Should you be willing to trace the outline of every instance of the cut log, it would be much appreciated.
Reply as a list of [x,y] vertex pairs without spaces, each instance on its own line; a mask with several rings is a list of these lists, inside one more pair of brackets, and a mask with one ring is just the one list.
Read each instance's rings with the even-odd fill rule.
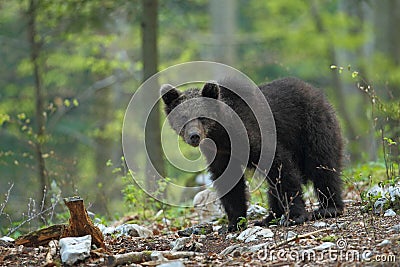
[[83,199],[79,197],[72,197],[68,198],[64,198],[64,202],[69,209],[70,215],[69,224],[62,234],[61,238],[66,237],[79,237],[87,235],[92,235],[92,241],[97,247],[101,248],[106,249],[104,242],[104,238],[99,228],[94,225],[88,215],[86,210],[84,206]]
[[16,245],[20,245],[36,247],[42,245],[46,245],[52,240],[59,240],[64,230],[67,226],[63,224],[58,224],[60,225],[53,225],[46,228],[35,231],[22,236],[18,238],[15,242]]

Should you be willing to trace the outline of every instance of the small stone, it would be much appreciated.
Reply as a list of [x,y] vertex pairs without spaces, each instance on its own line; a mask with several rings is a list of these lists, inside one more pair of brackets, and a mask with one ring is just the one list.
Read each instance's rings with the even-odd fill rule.
[[314,223],[313,226],[318,228],[322,228],[327,226],[327,223],[322,221],[318,221]]
[[157,265],[157,267],[185,267],[185,266],[182,261],[178,260],[176,261],[171,261],[167,262]]
[[7,236],[2,236],[4,237],[0,237],[1,242],[2,241],[9,242],[13,242],[16,241],[12,238]]
[[236,250],[237,249],[243,246],[240,244],[236,244],[225,248],[224,250],[220,252],[220,256],[221,255],[225,256],[230,254]]
[[91,239],[92,241],[91,235],[87,235],[80,237],[68,237],[60,239],[59,243],[60,249],[61,259],[64,264],[71,265],[75,264],[79,260],[83,260],[90,256]]
[[150,256],[151,260],[160,262],[164,262],[167,261],[167,260],[160,251],[153,251]]
[[371,196],[375,197],[379,195],[383,196],[384,195],[384,191],[383,188],[378,185],[374,185],[371,189],[368,190],[367,195],[367,196]]
[[252,204],[254,205],[250,205],[250,206],[247,210],[247,217],[250,218],[256,218],[264,215],[267,214],[268,210],[261,206],[256,204]]
[[121,233],[117,236],[124,236],[143,237],[151,237],[153,236],[153,232],[150,230],[142,226],[135,224],[123,224],[117,227],[116,227],[115,231]]
[[230,239],[236,238],[238,234],[234,233],[231,233],[227,234],[225,239],[227,240]]
[[199,214],[199,219],[201,223],[213,221],[214,220],[223,217],[224,213],[222,205],[216,192],[210,189],[206,189],[196,194],[193,200],[193,205],[195,209],[195,212]]
[[294,237],[298,235],[296,232],[292,231],[288,231],[286,235],[286,239],[289,239]]
[[188,237],[193,233],[193,229],[192,227],[188,227],[188,228],[181,230],[178,231],[178,235],[182,237]]
[[384,240],[377,245],[378,247],[382,247],[387,246],[391,244],[391,241],[386,239]]
[[314,250],[321,251],[326,250],[335,246],[335,244],[331,242],[325,242],[320,245],[314,248]]
[[180,251],[184,249],[186,244],[189,242],[190,242],[191,238],[189,237],[181,237],[171,242],[172,251]]
[[248,228],[242,232],[241,232],[237,238],[237,239],[245,242],[246,243],[258,240],[261,238],[270,238],[274,236],[274,233],[269,229],[263,228],[259,226],[254,226],[256,227],[252,227]]
[[255,226],[255,227],[248,228],[242,232],[241,232],[237,238],[239,240],[247,242],[245,243],[255,240],[255,238],[256,237],[252,236],[263,228],[259,226]]
[[387,203],[388,199],[384,197],[380,197],[382,198],[377,199],[374,204],[374,213],[377,214],[381,214],[383,213],[384,205]]
[[400,224],[399,224],[392,226],[390,230],[392,232],[394,232],[399,233],[400,231]]
[[385,211],[384,216],[385,217],[389,217],[396,216],[396,212],[395,212],[391,209],[389,209]]
[[193,234],[200,235],[205,235],[210,233],[213,232],[213,228],[212,224],[208,223],[204,223],[202,224],[198,224],[200,225],[193,226]]
[[386,191],[388,191],[392,202],[393,202],[397,199],[395,198],[400,198],[400,187],[396,186],[389,186],[388,190]]
[[334,223],[329,226],[329,227],[331,230],[340,229],[345,229],[347,227],[347,223],[345,222],[341,223]]

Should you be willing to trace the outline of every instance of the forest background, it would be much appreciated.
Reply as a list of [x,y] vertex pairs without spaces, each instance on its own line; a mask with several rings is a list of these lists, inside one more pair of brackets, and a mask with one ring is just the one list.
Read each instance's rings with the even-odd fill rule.
[[[197,60],[207,60],[225,63],[243,72],[257,83],[264,83],[283,76],[296,76],[322,89],[337,110],[345,138],[345,176],[348,185],[358,181],[397,179],[399,175],[400,87],[400,36],[397,32],[400,24],[400,0],[331,0],[289,1],[227,0],[165,0],[144,10],[145,5],[156,1],[88,0],[0,0],[0,196],[0,235],[26,230],[61,219],[64,210],[59,204],[62,197],[80,194],[89,204],[89,210],[108,220],[115,219],[152,201],[130,180],[124,162],[121,143],[122,122],[129,100],[145,79],[157,70],[162,70],[175,64]],[[158,164],[164,168],[167,176],[189,185],[196,173],[184,173],[172,167],[161,158]],[[150,123],[157,129],[163,117],[159,115]],[[190,147],[182,147],[188,154],[193,153]],[[142,130],[138,129],[138,140],[144,136]],[[15,228],[27,221],[26,228]],[[161,149],[155,141],[153,149]]]

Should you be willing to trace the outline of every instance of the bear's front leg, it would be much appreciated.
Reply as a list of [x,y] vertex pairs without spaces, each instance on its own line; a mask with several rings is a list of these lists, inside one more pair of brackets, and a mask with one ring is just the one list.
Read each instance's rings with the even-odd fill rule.
[[[243,219],[246,219],[247,206],[246,204],[247,200],[245,191],[245,181],[243,176],[236,185],[227,193],[220,198],[221,201],[227,215],[228,219],[228,232],[237,231],[246,227],[246,224],[243,225]],[[218,192],[223,191],[218,189],[218,182],[213,185],[215,185]],[[221,192],[222,195],[225,192]]]
[[243,227],[243,228],[247,225],[240,225],[246,217],[247,207],[247,202],[246,187],[242,169],[240,168],[241,164],[236,162],[230,162],[228,166],[229,159],[219,155],[218,154],[216,160],[210,165],[209,169],[212,174],[213,185],[219,196],[228,218],[228,232],[236,231]]

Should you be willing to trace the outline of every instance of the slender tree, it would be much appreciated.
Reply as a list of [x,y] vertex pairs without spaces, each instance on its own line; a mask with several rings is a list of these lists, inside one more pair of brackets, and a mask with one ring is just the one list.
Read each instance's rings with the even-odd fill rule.
[[[142,0],[143,13],[141,26],[142,28],[142,43],[143,65],[143,80],[145,81],[157,72],[158,68],[158,53],[157,44],[158,22],[158,0]],[[160,114],[159,103],[151,111],[147,120],[146,135],[146,143],[148,156],[147,169],[148,187],[153,190],[157,187],[155,178],[158,176],[152,171],[151,164],[155,168],[160,175],[164,176],[165,174],[164,163],[162,153],[160,123]],[[158,97],[158,90],[150,90],[147,96],[149,99]]]
[[30,60],[33,67],[33,73],[35,96],[36,131],[35,148],[38,165],[38,173],[40,184],[40,190],[41,200],[45,200],[45,194],[46,188],[49,188],[49,183],[45,165],[45,161],[43,155],[43,143],[45,139],[45,130],[44,99],[42,75],[40,69],[40,59],[41,43],[38,37],[37,30],[36,19],[38,7],[38,0],[30,0],[28,12],[27,11],[28,19],[28,39],[30,47]]

